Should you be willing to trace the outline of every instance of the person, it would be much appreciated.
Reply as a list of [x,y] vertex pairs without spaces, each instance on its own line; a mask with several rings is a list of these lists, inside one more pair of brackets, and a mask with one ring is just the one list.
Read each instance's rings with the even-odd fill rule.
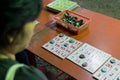
[[33,29],[34,31],[35,26],[33,22],[39,15],[41,11],[42,7],[42,0],[2,0],[0,3],[0,38],[0,80],[53,80],[53,77],[52,79],[48,78],[39,70],[34,67],[25,65],[18,63],[15,59],[15,54],[25,49],[28,45],[33,34]]

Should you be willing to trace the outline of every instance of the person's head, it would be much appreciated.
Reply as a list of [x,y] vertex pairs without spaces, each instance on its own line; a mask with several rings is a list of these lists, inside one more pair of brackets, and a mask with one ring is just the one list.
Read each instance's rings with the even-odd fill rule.
[[40,12],[42,8],[42,0],[3,0],[1,1],[0,2],[0,52],[16,53],[22,50],[28,45],[33,33],[34,26],[33,21],[38,17]]

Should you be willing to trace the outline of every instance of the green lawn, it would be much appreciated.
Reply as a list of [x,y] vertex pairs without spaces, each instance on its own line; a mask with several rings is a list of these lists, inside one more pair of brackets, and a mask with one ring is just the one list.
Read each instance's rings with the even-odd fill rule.
[[115,18],[120,19],[120,0],[74,0],[72,1],[76,1],[81,7],[94,11],[107,15]]

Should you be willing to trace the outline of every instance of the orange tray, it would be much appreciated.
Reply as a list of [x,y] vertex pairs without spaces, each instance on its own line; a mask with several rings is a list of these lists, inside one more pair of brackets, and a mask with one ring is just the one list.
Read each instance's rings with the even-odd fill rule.
[[[80,14],[79,14],[72,11],[66,10],[64,11],[63,11],[54,16],[54,18],[56,21],[56,23],[62,25],[62,27],[66,28],[68,30],[77,34],[78,34],[88,27],[90,22],[90,18],[84,16]],[[64,15],[66,12],[69,13],[70,16],[74,16],[78,18],[76,19],[79,20],[83,19],[84,24],[80,25],[82,26],[77,27],[69,23],[65,22],[61,20],[64,16]]]

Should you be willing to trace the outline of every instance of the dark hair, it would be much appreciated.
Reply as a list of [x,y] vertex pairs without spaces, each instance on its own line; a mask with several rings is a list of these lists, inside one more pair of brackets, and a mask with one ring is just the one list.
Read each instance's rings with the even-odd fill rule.
[[42,0],[1,0],[0,3],[0,46],[7,46],[9,42],[8,41],[8,35],[11,35],[17,33],[15,32],[20,32],[23,28],[26,23],[32,21],[34,21],[38,16],[41,10],[42,6]]

